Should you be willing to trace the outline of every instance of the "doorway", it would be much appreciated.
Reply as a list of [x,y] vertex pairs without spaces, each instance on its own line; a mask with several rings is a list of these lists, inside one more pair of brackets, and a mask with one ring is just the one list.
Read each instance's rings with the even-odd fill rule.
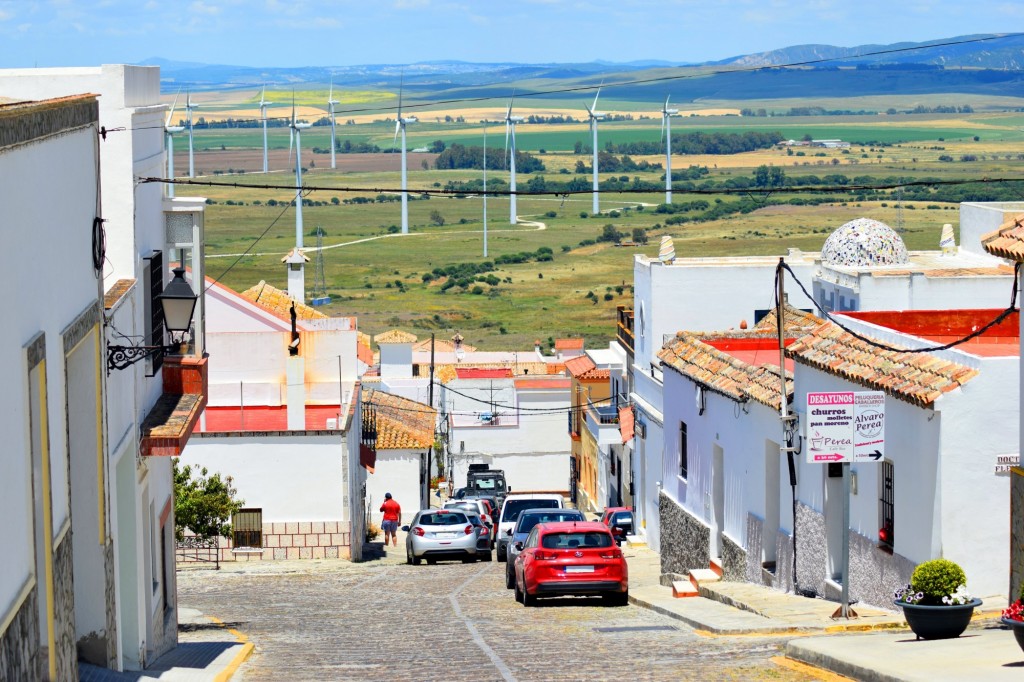
[[780,485],[781,454],[779,445],[766,439],[764,455],[765,459],[764,522],[762,532],[762,568],[771,572],[775,572],[777,558],[776,551],[776,538],[778,534],[780,519],[780,498],[781,494]]

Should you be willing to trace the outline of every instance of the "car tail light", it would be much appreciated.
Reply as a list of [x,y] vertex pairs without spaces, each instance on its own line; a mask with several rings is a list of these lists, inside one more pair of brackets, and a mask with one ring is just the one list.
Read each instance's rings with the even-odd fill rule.
[[623,556],[622,552],[618,549],[608,549],[604,551],[599,556],[604,559],[621,559]]
[[534,554],[534,558],[538,560],[553,560],[557,558],[557,553],[552,551],[537,550]]
[[425,535],[425,530],[421,527],[417,526],[413,528],[413,534],[421,537]]
[[465,534],[470,535],[473,531],[473,526],[468,524],[465,528]]

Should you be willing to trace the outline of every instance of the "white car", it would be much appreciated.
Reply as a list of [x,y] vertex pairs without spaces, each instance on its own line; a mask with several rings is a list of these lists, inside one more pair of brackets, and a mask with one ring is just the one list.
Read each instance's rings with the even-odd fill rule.
[[502,562],[506,561],[507,549],[512,533],[520,512],[526,509],[551,508],[564,508],[563,498],[560,494],[540,493],[522,493],[520,494],[511,494],[505,499],[499,519],[496,546],[497,561]]
[[487,535],[492,542],[488,547],[493,546],[493,542],[495,538],[495,533],[494,528],[495,522],[487,510],[487,506],[482,500],[476,499],[466,499],[462,500],[451,500],[444,502],[443,509],[461,509],[476,514],[487,529]]

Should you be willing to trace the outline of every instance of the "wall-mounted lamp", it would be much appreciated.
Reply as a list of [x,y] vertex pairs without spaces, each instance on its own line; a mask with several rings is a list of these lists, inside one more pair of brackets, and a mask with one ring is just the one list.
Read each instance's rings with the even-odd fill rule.
[[108,345],[107,350],[108,371],[124,369],[144,358],[158,353],[169,354],[179,353],[183,335],[189,331],[193,314],[198,297],[184,278],[185,268],[179,266],[173,270],[174,277],[161,294],[157,297],[163,309],[165,326],[174,339],[174,333],[180,334],[178,341],[165,346],[130,346]]

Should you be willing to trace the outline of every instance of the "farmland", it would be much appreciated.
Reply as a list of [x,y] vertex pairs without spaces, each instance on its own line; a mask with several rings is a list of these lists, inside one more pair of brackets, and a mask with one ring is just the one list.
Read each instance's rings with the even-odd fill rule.
[[[420,198],[419,193],[481,178],[480,170],[432,170],[433,154],[415,153],[409,159],[410,235],[398,235],[400,204],[377,192],[398,187],[399,154],[338,154],[338,170],[330,171],[329,127],[319,125],[302,132],[304,184],[311,189],[304,212],[304,244],[313,259],[317,225],[323,229],[323,261],[329,314],[358,316],[360,329],[373,334],[397,325],[418,334],[461,332],[471,344],[484,348],[530,347],[534,339],[583,333],[589,345],[603,345],[612,337],[615,305],[630,305],[633,254],[655,255],[660,235],[672,234],[679,257],[785,253],[787,248],[818,250],[831,230],[861,215],[897,225],[895,192],[861,194],[833,191],[815,194],[780,191],[767,198],[717,191],[731,181],[750,177],[759,165],[778,166],[795,185],[811,175],[881,180],[927,178],[950,180],[992,176],[1024,178],[1024,115],[989,111],[973,114],[749,118],[736,116],[683,116],[673,121],[673,133],[778,131],[786,138],[838,138],[852,142],[850,149],[774,148],[733,155],[675,155],[673,170],[704,165],[709,171],[697,185],[718,193],[695,195],[678,186],[673,198],[677,204],[704,200],[710,208],[671,215],[654,211],[664,199],[663,191],[601,192],[601,216],[591,216],[590,194],[522,196],[517,203],[521,224],[509,225],[508,197],[492,196],[488,201],[488,256],[483,255],[483,205],[480,196]],[[262,129],[196,129],[196,166],[206,181],[279,186],[276,190],[183,185],[177,194],[207,196],[207,273],[235,289],[245,289],[262,279],[284,288],[282,256],[295,244],[293,174],[287,128],[270,128],[271,175],[254,174],[262,165]],[[590,154],[573,154],[574,144],[590,139],[586,124],[519,124],[517,146],[539,157],[546,170],[518,178],[521,191],[534,175],[562,184],[577,176],[589,186],[590,175],[576,176],[576,162],[591,163]],[[916,197],[903,202],[904,239],[911,249],[935,248],[942,223],[956,223],[956,202],[948,194]],[[408,147],[425,147],[435,140],[475,146],[483,142],[481,122],[444,123],[420,111],[421,123],[409,126]],[[660,140],[660,118],[641,118],[634,108],[634,119],[600,124],[600,144]],[[381,116],[376,123],[338,124],[338,138],[390,149],[395,127]],[[448,286],[432,271],[455,263],[493,263],[492,276]],[[603,184],[614,178],[652,188],[664,183],[662,168],[601,175]],[[648,244],[621,246],[598,240],[609,224],[628,241],[639,227]],[[490,124],[487,145],[500,157],[505,143],[503,126]],[[983,188],[1024,198],[1024,182]],[[489,172],[491,189],[506,189],[508,172]],[[176,168],[187,168],[187,145],[178,137]],[[662,154],[634,158],[663,165]],[[307,293],[313,289],[314,268],[307,268]],[[494,121],[505,113],[496,107],[485,114]],[[494,263],[500,257],[518,262]]]

